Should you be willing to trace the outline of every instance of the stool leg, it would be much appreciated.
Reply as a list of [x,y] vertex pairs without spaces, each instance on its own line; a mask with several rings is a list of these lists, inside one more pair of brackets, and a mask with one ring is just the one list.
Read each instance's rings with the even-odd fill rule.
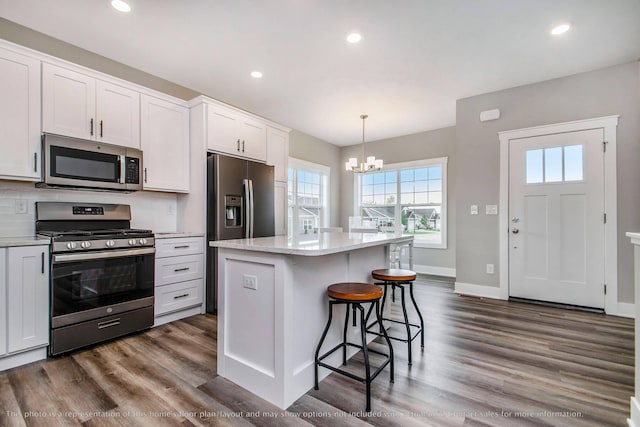
[[408,365],[412,365],[412,348],[411,332],[407,313],[406,309],[405,298],[405,293],[404,286],[399,285],[401,292],[401,303],[404,319],[407,334],[408,354]]
[[[379,314],[379,319],[383,319],[383,312],[386,300],[388,289],[388,282],[383,282],[384,289],[381,306],[379,306],[380,316]],[[382,321],[379,322],[380,328],[380,333],[382,333],[384,328]]]
[[[394,381],[394,359],[393,350],[392,346],[391,341],[383,327],[382,329],[384,338],[389,349],[390,367],[390,382],[393,383]],[[381,309],[379,309],[379,301],[375,301],[376,308],[376,312],[378,316],[377,319],[380,324],[382,324],[382,320]]]
[[[349,314],[351,307],[351,303],[347,303],[345,310],[345,318],[343,330],[343,344],[342,348],[343,358],[343,365],[345,365],[346,367],[347,361],[346,351],[347,345],[347,337],[349,318]],[[355,313],[354,315],[354,324],[355,322]]]
[[395,302],[395,286],[392,286],[392,302]]
[[413,294],[413,281],[408,283],[410,284],[409,285],[410,297],[412,301],[420,320],[421,334],[421,348],[423,351],[424,347],[424,321]]
[[318,382],[318,366],[319,360],[318,360],[321,347],[325,339],[329,329],[332,321],[333,304],[330,300],[329,305],[329,314],[328,319],[320,340],[315,353],[315,365],[314,369],[315,377],[314,389],[317,390],[319,389]]
[[366,411],[369,413],[371,405],[371,396],[370,387],[371,383],[370,370],[369,357],[367,345],[367,340],[364,309],[362,307],[359,303],[353,303],[354,309],[357,308],[360,312],[361,325],[360,326],[361,332],[362,346],[365,368],[366,401]]

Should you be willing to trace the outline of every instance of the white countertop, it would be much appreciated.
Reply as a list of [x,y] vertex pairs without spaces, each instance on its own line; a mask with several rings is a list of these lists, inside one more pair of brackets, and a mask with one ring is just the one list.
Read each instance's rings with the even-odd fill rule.
[[50,244],[50,239],[46,237],[32,236],[18,236],[16,237],[0,237],[0,248],[5,247],[30,246],[42,245],[46,245]]
[[640,245],[640,232],[627,232],[626,235],[628,237],[631,239],[631,243],[636,245]]
[[204,237],[204,233],[200,232],[157,232],[159,233],[154,233],[154,237],[158,239],[171,238],[194,237]]
[[305,236],[301,238],[297,237],[279,236],[245,239],[210,241],[209,246],[222,248],[255,251],[282,254],[308,256],[319,256],[349,251],[363,248],[396,243],[408,243],[413,241],[413,236],[406,236],[381,233],[374,234],[370,233],[346,233],[330,232],[317,234],[309,238]]

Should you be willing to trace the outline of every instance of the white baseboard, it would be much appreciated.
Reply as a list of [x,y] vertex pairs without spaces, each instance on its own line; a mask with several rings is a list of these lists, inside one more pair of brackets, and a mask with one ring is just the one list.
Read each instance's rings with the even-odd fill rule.
[[501,299],[501,291],[499,287],[488,286],[484,285],[471,284],[467,283],[455,282],[454,292],[459,294],[490,298],[495,299]]
[[37,361],[47,359],[47,347],[42,347],[15,354],[0,358],[0,371],[8,370],[9,369],[27,364]]
[[630,418],[627,419],[628,427],[640,427],[640,404],[636,398],[633,395],[630,400],[631,400],[630,407]]
[[440,267],[436,266],[420,265],[414,264],[413,269],[411,269],[417,273],[422,274],[441,276],[448,277],[456,277],[456,269],[454,268]]
[[631,318],[635,318],[635,304],[629,303],[624,303],[618,302],[617,313],[606,313],[609,314],[615,315],[617,316]]

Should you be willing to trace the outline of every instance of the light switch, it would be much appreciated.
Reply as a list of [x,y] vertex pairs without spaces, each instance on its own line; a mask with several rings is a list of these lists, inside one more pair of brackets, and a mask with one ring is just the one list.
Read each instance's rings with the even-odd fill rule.
[[478,215],[478,205],[471,205],[470,210],[470,214],[473,215]]
[[486,207],[485,209],[486,215],[497,215],[498,213],[498,209],[497,205],[486,205]]
[[257,276],[245,274],[243,276],[243,287],[248,289],[257,290]]

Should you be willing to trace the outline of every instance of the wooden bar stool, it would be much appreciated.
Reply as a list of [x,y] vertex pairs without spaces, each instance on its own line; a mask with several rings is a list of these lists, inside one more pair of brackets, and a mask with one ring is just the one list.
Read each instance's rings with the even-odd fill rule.
[[[345,282],[328,285],[329,309],[329,316],[315,353],[315,382],[314,389],[318,391],[318,367],[321,366],[366,384],[366,412],[370,411],[370,403],[371,399],[370,384],[386,366],[390,364],[390,382],[394,382],[394,373],[393,350],[390,340],[383,328],[379,307],[380,300],[383,295],[382,287],[366,283]],[[362,349],[365,367],[365,377],[360,377],[322,361],[336,351],[342,349],[342,365],[347,366],[347,346]],[[331,325],[333,314],[333,306],[346,303],[345,317],[342,342],[320,356],[320,351]],[[376,319],[371,325],[379,324],[382,331],[379,335],[384,336],[389,350],[388,354],[372,349],[368,349],[366,337],[367,332],[366,323],[370,313],[375,307]],[[360,311],[360,332],[362,341],[361,345],[348,342],[347,337],[349,313],[353,307],[355,320],[355,309]],[[382,364],[372,373],[369,361],[369,352],[378,354],[386,357]],[[372,303],[366,318],[362,303]]]
[[[372,276],[375,280],[382,281],[375,284],[384,286],[385,291],[382,300],[380,317],[383,321],[387,321],[404,324],[406,331],[406,338],[390,336],[388,338],[408,343],[408,364],[412,365],[412,342],[420,333],[421,341],[421,349],[424,350],[424,321],[413,294],[413,282],[416,277],[415,271],[400,269],[380,269],[371,271]],[[392,293],[395,297],[395,289],[399,288],[401,292],[401,304],[404,320],[402,321],[383,317],[382,312],[386,301],[389,285],[391,288]],[[405,286],[409,287],[409,294],[414,307],[419,318],[420,324],[416,324],[410,323],[408,318],[405,300]],[[380,322],[374,322],[367,326],[368,333],[376,333],[368,330],[373,326]],[[412,334],[412,326],[416,332]],[[386,335],[383,327],[381,330]]]

